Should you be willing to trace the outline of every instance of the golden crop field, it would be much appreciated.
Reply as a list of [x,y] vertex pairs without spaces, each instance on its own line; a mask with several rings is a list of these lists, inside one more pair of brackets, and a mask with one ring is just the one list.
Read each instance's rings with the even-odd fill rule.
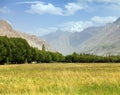
[[114,63],[108,64],[65,64],[59,63],[55,64],[34,64],[14,65],[1,65],[0,68],[0,95],[120,95],[120,64],[112,64]]

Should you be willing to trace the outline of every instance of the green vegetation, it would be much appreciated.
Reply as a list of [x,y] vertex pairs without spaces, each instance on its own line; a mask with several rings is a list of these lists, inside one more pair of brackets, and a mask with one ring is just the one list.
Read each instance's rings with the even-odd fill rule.
[[106,56],[99,56],[87,54],[80,54],[74,53],[70,55],[64,56],[61,54],[57,52],[50,52],[45,50],[45,46],[43,43],[42,48],[42,50],[40,50],[36,48],[30,47],[26,40],[21,38],[9,38],[5,36],[1,36],[0,39],[0,64],[15,64],[32,63],[50,63],[61,62],[68,63],[66,62],[73,63],[71,62],[76,63],[102,63],[106,62],[106,63],[110,62],[108,63],[120,62],[120,56],[118,55],[114,56],[110,55]]
[[82,63],[97,63],[95,62],[100,63],[119,63],[120,61],[120,55],[112,55],[100,56],[88,54],[83,54],[85,53],[81,54],[73,53],[74,54],[68,55],[65,57],[65,62],[71,62],[75,63],[73,62]]
[[19,38],[14,38],[0,37],[0,62],[1,64],[8,63],[24,63],[27,57],[28,57],[27,52],[29,55],[29,47],[30,47],[26,41],[26,40]]
[[36,48],[30,47],[26,40],[21,38],[9,38],[5,36],[1,36],[0,39],[0,64],[15,64],[28,63],[37,62],[35,63],[48,62],[46,63],[53,62],[60,62],[64,61],[65,58],[60,53],[56,52],[52,53],[54,52],[51,52],[45,51],[45,47],[43,44],[42,49],[43,50],[39,50]]
[[[99,56],[87,54],[80,54],[74,53],[70,55],[64,56],[61,54],[57,52],[50,52],[45,50],[45,47],[43,43],[42,50],[38,50],[37,48],[30,47],[26,40],[19,38],[9,38],[5,36],[2,37],[0,37],[0,65],[1,63],[0,70],[0,95],[98,95],[96,94],[105,95],[120,95],[120,64],[103,64],[100,62],[112,62],[112,63],[116,62],[120,62],[120,56]],[[37,63],[45,63],[43,64],[22,64],[25,63],[34,63],[32,62]],[[15,65],[1,65],[3,64],[17,64]],[[94,63],[92,64],[79,64],[81,63]],[[60,62],[65,62],[63,63],[70,62],[67,64],[63,64]],[[100,63],[102,64],[94,64],[95,62]],[[80,63],[78,64],[69,64],[71,63]],[[54,64],[45,64],[46,63],[54,63]],[[56,63],[54,62],[59,62],[59,64],[55,64]]]
[[120,95],[120,64],[57,64],[53,63],[55,64],[33,64],[13,65],[4,65],[0,66],[0,95]]

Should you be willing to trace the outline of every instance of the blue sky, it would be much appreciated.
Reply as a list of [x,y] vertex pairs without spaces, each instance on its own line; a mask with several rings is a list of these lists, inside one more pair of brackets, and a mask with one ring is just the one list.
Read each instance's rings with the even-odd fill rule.
[[0,19],[3,19],[10,23],[13,27],[15,29],[24,32],[37,35],[40,36],[48,33],[57,31],[58,30],[74,32],[77,31],[81,31],[86,28],[92,26],[97,26],[104,25],[107,23],[115,21],[120,15],[120,0],[0,0]]

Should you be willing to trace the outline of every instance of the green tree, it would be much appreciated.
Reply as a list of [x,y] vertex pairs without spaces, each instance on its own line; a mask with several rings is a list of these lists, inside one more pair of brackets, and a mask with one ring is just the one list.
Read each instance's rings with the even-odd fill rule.
[[45,51],[45,45],[43,43],[42,47],[42,51]]

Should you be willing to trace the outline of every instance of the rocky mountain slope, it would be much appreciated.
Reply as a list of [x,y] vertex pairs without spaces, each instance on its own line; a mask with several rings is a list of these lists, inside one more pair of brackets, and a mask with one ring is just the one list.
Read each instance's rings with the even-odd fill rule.
[[20,37],[24,39],[26,39],[30,46],[35,47],[41,50],[42,49],[42,45],[44,44],[46,48],[46,50],[50,51],[54,51],[45,41],[41,39],[36,36],[27,34],[22,32],[19,32],[13,29],[12,26],[5,21],[4,20],[0,20],[0,36],[14,37]]
[[[51,34],[44,36],[43,38],[50,43],[53,47],[54,48],[60,52],[64,54],[69,54],[74,52],[81,53],[90,53],[100,55],[115,54],[113,55],[120,54],[120,18],[118,18],[115,22],[104,25],[106,26],[98,27],[90,27],[80,32],[68,33],[66,35],[66,32],[61,32],[61,34],[57,37],[56,38],[52,37],[51,38]],[[53,33],[52,32],[52,36],[57,34],[57,32]],[[48,40],[49,38],[49,42]]]
[[78,50],[79,46],[86,41],[91,38],[98,33],[101,28],[102,27],[92,27],[88,28],[80,32],[63,32],[61,31],[57,32],[59,31],[52,33],[51,33],[42,37],[44,39],[54,48],[58,51],[65,55],[68,54],[73,53],[73,52]]
[[69,37],[71,34],[72,33],[68,32],[56,31],[58,32],[51,33],[41,37],[44,39],[46,40],[44,41],[47,41],[51,46],[51,47],[55,49],[61,53],[65,54],[69,54],[72,50],[72,48],[69,41]]
[[[102,28],[101,32],[100,32],[96,35],[84,43],[80,46],[79,45],[79,49],[83,52],[96,54],[100,55],[113,54],[115,55],[120,54],[120,18],[115,21],[115,22],[107,24]],[[80,52],[79,50],[76,52]]]

